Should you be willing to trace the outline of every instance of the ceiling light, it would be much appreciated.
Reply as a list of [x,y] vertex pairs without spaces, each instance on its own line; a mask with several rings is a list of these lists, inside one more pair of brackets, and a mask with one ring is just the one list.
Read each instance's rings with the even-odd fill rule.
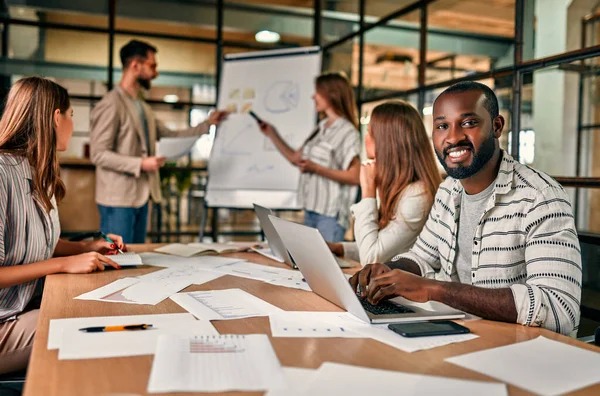
[[164,102],[169,103],[176,103],[179,101],[179,97],[175,94],[168,94],[163,97]]
[[255,38],[257,42],[266,43],[275,43],[279,41],[280,37],[279,33],[267,30],[261,30],[255,34]]
[[433,109],[433,107],[432,106],[428,106],[423,108],[423,115],[432,115]]

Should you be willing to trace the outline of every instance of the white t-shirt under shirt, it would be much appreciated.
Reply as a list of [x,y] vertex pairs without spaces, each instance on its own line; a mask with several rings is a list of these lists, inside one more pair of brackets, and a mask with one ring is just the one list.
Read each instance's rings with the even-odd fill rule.
[[[317,134],[303,146],[303,157],[323,167],[338,170],[346,170],[354,158],[360,155],[360,138],[359,133],[352,123],[341,117],[333,122],[330,126],[326,128],[327,118],[319,122]],[[299,185],[299,196],[300,202],[304,209],[331,217],[337,217],[339,224],[346,229],[349,227],[350,207],[356,200],[358,188],[352,185],[342,184],[313,173],[303,173],[300,178]]]
[[477,194],[470,195],[463,193],[461,199],[461,205],[459,219],[457,252],[455,265],[460,282],[466,284],[471,284],[472,270],[472,259],[473,243],[476,229],[486,207],[486,203],[493,193],[495,182],[492,182],[486,189]]

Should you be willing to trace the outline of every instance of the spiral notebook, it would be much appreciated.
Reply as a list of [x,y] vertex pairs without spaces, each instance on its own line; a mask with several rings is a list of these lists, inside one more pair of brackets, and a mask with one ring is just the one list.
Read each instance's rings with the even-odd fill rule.
[[186,392],[259,391],[285,389],[287,384],[283,370],[267,336],[262,333],[252,335],[202,335],[191,337],[184,337],[173,335],[163,335],[159,337],[148,386],[148,393]]

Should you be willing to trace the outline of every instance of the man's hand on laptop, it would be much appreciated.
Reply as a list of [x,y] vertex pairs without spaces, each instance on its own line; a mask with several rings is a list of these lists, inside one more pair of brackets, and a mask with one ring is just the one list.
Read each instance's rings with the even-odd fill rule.
[[427,279],[409,272],[398,269],[394,269],[383,273],[377,276],[371,276],[367,289],[367,299],[372,304],[378,304],[380,301],[400,296],[415,302],[426,302],[433,299],[434,289],[441,284],[434,280]]
[[387,265],[378,263],[366,265],[362,270],[356,273],[351,277],[349,281],[352,287],[357,293],[361,297],[367,297],[368,291],[368,286],[371,281],[371,279],[388,272],[392,270]]

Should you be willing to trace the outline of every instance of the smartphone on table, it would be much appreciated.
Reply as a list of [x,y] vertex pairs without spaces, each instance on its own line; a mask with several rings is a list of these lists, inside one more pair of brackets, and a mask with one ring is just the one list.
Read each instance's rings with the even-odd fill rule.
[[404,337],[412,337],[435,336],[461,334],[471,333],[467,327],[462,326],[451,321],[434,321],[432,322],[419,322],[403,323],[389,324],[387,328]]

